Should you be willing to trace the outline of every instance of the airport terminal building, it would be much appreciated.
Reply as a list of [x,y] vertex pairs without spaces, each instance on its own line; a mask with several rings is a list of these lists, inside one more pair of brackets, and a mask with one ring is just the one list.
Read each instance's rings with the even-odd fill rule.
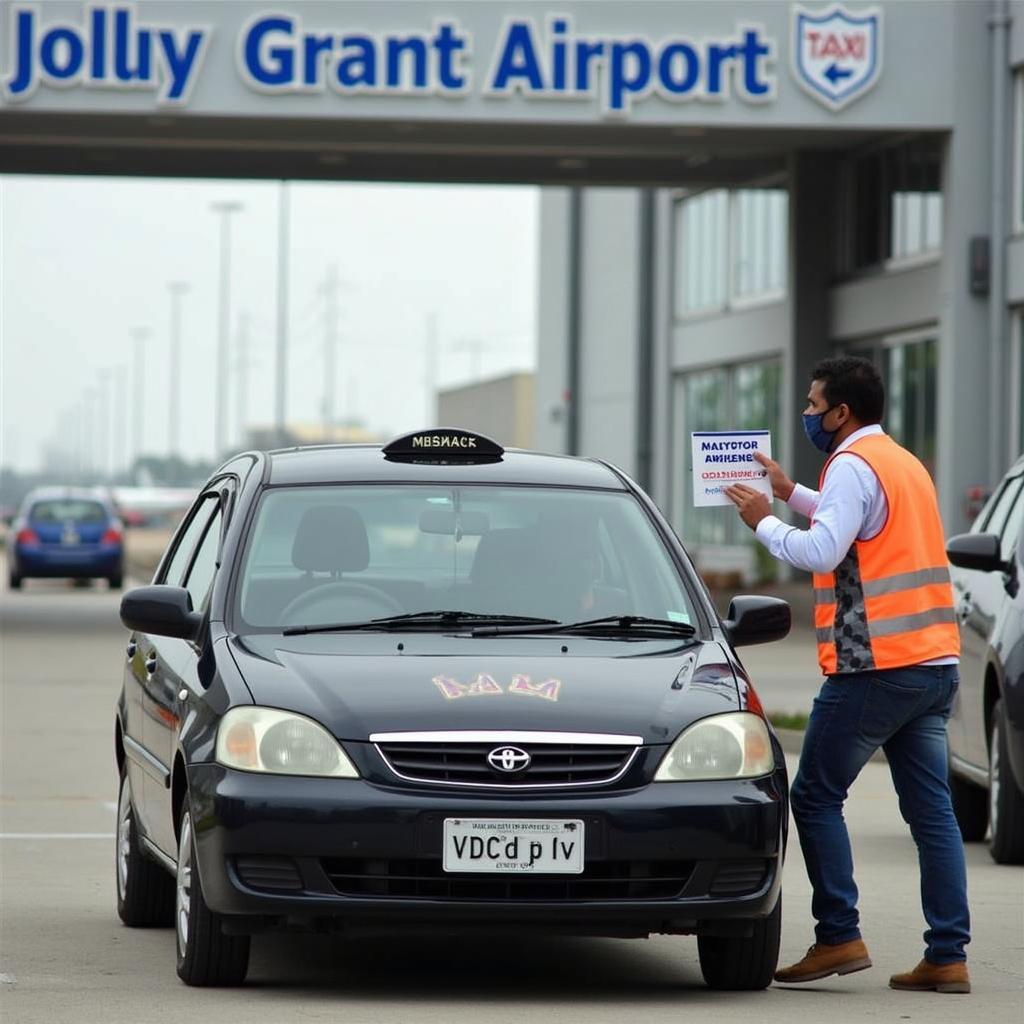
[[694,15],[697,38],[762,18],[776,46],[774,96],[754,104],[731,98],[700,119],[695,109],[676,131],[687,143],[678,187],[551,189],[543,191],[537,444],[614,458],[650,487],[705,570],[740,570],[750,579],[764,569],[748,531],[728,509],[695,509],[690,496],[690,431],[770,428],[777,457],[808,484],[816,480],[822,457],[804,439],[800,420],[811,366],[839,352],[869,356],[881,367],[888,390],[887,430],[921,457],[936,479],[948,532],[965,529],[979,499],[1024,448],[1024,3],[900,3],[820,9],[728,1]]
[[[800,420],[810,367],[832,352],[867,353],[880,363],[889,389],[888,430],[919,454],[935,475],[948,531],[965,528],[972,508],[1024,446],[1024,0],[893,0],[843,3],[778,0],[575,2],[448,0],[345,3],[157,0],[143,2],[0,2],[0,172],[302,179],[533,183],[541,186],[536,444],[545,449],[611,457],[651,490],[705,568],[736,568],[756,576],[755,548],[729,509],[694,509],[689,500],[689,434],[692,430],[770,428],[777,457],[801,480],[814,481],[821,458],[803,439]],[[284,432],[287,328],[281,326],[276,351],[276,429]]]

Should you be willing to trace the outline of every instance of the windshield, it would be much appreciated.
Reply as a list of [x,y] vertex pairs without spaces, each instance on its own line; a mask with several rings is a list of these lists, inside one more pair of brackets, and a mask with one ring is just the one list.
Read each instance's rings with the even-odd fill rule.
[[453,610],[482,615],[526,615],[565,622],[621,614],[691,622],[697,619],[679,574],[644,511],[631,494],[535,487],[377,486],[280,487],[264,492],[250,536],[238,593],[238,611],[247,627],[273,629],[331,623],[359,622],[386,616],[436,610]]

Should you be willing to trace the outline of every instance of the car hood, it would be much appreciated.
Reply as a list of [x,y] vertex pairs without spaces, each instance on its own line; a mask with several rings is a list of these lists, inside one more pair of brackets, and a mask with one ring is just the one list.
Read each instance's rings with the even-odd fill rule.
[[689,721],[740,707],[735,675],[724,650],[715,642],[618,641],[545,638],[486,639],[425,634],[396,638],[373,634],[294,637],[264,634],[234,638],[228,646],[256,704],[296,711],[323,723],[337,738],[364,741],[373,733],[442,730],[533,730],[637,734],[648,744],[669,743]]

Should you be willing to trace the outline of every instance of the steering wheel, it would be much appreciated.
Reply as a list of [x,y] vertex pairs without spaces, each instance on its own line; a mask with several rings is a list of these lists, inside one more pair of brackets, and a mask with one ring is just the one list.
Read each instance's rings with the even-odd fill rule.
[[322,602],[341,597],[347,597],[374,602],[380,607],[382,615],[401,614],[405,610],[392,596],[377,588],[368,584],[339,580],[322,584],[293,598],[282,610],[281,617],[285,624],[293,624],[295,617],[306,609]]

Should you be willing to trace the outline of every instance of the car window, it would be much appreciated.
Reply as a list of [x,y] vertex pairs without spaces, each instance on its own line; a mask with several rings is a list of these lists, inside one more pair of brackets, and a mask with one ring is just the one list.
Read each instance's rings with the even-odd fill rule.
[[161,582],[174,586],[182,586],[187,571],[197,544],[218,502],[217,496],[210,494],[202,497],[193,508],[193,512],[179,532],[173,555]]
[[185,581],[185,586],[191,596],[193,609],[200,610],[204,608],[210,593],[216,569],[216,559],[220,541],[222,517],[222,509],[218,506],[203,536]]
[[1006,525],[1020,494],[1021,488],[1024,483],[1024,477],[1014,477],[1007,480],[997,495],[992,505],[991,511],[985,520],[981,532],[995,534],[1002,537]]
[[108,517],[107,511],[100,502],[86,499],[60,499],[39,501],[32,505],[28,518],[36,522],[45,522],[64,523],[70,521],[81,523],[103,523]]
[[1018,487],[1001,533],[1001,549],[1004,562],[1009,562],[1012,558],[1021,534],[1022,519],[1024,519],[1024,495]]
[[248,544],[239,591],[241,616],[248,625],[269,628],[332,621],[353,621],[422,610],[453,609],[477,613],[533,615],[567,621],[616,614],[634,614],[689,622],[697,620],[676,566],[638,502],[628,493],[537,487],[413,485],[275,487],[263,494]]

